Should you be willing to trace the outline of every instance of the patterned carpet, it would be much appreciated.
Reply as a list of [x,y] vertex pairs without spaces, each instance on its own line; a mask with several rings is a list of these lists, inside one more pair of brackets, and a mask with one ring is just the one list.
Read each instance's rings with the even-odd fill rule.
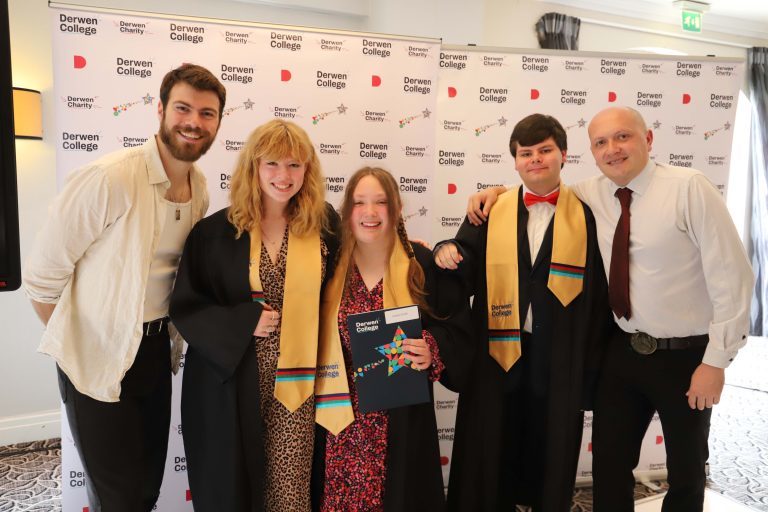
[[726,373],[726,385],[721,402],[714,410],[710,438],[710,464],[711,470],[709,488],[759,511],[768,512],[768,370],[768,338],[752,338],[748,344],[740,353]]
[[[742,351],[726,375],[726,384],[721,403],[714,409],[710,438],[710,469],[709,488],[748,506],[755,511],[768,512],[768,371],[768,338],[754,338]],[[0,447],[0,512],[49,512],[61,510],[61,451],[59,438]],[[575,491],[572,512],[591,512],[592,492],[588,486]],[[667,483],[655,482],[650,484],[655,490],[639,483],[635,488],[635,498],[639,499],[664,490]]]
[[42,441],[0,447],[0,512],[44,512],[61,510],[61,451],[59,438]]

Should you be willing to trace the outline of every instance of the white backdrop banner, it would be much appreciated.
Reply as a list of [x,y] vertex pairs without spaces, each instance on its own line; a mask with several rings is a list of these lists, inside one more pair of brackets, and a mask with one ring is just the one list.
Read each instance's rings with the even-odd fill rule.
[[676,59],[659,56],[535,50],[488,50],[446,46],[441,51],[438,104],[436,196],[436,239],[451,237],[462,221],[467,196],[486,186],[520,184],[508,146],[511,130],[521,118],[536,112],[554,116],[564,125],[568,135],[568,157],[562,176],[565,183],[573,183],[599,173],[589,150],[587,124],[594,114],[608,106],[631,106],[642,114],[655,135],[651,157],[657,161],[702,170],[724,193],[728,177],[736,105],[744,71],[743,61],[723,59]]
[[[294,121],[307,131],[320,156],[326,180],[327,200],[338,207],[347,177],[362,166],[381,166],[391,171],[399,181],[409,234],[427,240],[432,239],[430,217],[435,150],[435,118],[440,41],[429,39],[402,38],[255,25],[237,25],[207,20],[138,16],[111,12],[52,9],[57,136],[57,177],[60,185],[69,172],[110,151],[142,144],[157,131],[158,88],[165,73],[187,61],[202,65],[214,72],[227,88],[227,103],[217,141],[199,163],[208,180],[211,199],[210,214],[228,205],[229,182],[239,151],[253,128],[275,117]],[[179,408],[181,376],[174,378],[174,406],[165,476],[157,511],[191,510]],[[87,504],[84,475],[69,431],[63,427],[63,511],[82,512]]]
[[[653,159],[701,169],[723,190],[729,169],[732,126],[744,65],[739,61],[690,59],[678,60],[641,56],[440,47],[438,40],[342,32],[130,13],[53,8],[51,12],[56,113],[57,175],[59,186],[70,171],[114,150],[143,144],[157,129],[158,90],[164,73],[187,61],[212,69],[227,88],[227,103],[217,141],[199,163],[208,177],[212,213],[226,206],[231,175],[239,151],[253,128],[275,117],[294,121],[308,132],[320,156],[326,178],[327,201],[338,207],[347,178],[362,165],[383,166],[395,175],[400,185],[409,235],[433,241],[452,237],[460,224],[468,195],[488,185],[518,183],[508,145],[510,130],[519,119],[535,111],[555,115],[569,131],[569,155],[563,178],[569,183],[597,173],[588,150],[586,123],[595,112],[612,104],[630,105],[641,111],[655,132]],[[165,478],[157,508],[161,512],[191,510],[179,408],[181,378],[174,378],[174,405]],[[63,512],[81,512],[87,509],[84,475],[65,419],[62,429]],[[435,398],[445,483],[449,470],[457,397],[438,385]],[[663,437],[656,421],[645,441],[640,471],[664,469]],[[578,477],[590,476],[589,417]]]

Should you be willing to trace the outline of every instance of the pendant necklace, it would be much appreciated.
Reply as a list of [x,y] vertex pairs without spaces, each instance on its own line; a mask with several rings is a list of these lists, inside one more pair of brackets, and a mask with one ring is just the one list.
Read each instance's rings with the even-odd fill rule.
[[167,198],[170,202],[174,203],[175,207],[175,220],[180,222],[181,218],[181,206],[180,208],[181,201],[186,195],[184,189],[176,197],[169,192],[166,194]]
[[274,247],[277,243],[278,242],[271,240],[268,236],[267,238],[266,234],[262,228],[261,231],[262,239],[268,243],[269,245]]

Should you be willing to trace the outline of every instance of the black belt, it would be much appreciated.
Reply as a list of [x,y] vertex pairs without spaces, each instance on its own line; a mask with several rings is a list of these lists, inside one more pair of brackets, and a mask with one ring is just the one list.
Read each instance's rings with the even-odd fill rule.
[[637,332],[630,334],[630,343],[631,347],[637,354],[648,355],[652,354],[658,350],[680,350],[706,346],[709,340],[708,334],[684,337],[666,338],[656,338],[644,332]]
[[153,336],[158,334],[162,331],[163,327],[167,327],[170,318],[166,316],[162,318],[156,319],[148,322],[144,322],[142,328],[143,335],[148,336]]

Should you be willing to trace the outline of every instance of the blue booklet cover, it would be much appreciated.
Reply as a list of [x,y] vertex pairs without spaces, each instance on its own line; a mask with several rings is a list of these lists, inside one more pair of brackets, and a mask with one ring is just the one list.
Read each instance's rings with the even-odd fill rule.
[[359,400],[359,408],[361,412],[371,412],[427,402],[430,400],[427,372],[413,369],[403,346],[403,341],[407,338],[421,339],[422,330],[418,307],[414,305],[403,307],[379,310],[349,315],[348,320],[353,362],[353,377]]

